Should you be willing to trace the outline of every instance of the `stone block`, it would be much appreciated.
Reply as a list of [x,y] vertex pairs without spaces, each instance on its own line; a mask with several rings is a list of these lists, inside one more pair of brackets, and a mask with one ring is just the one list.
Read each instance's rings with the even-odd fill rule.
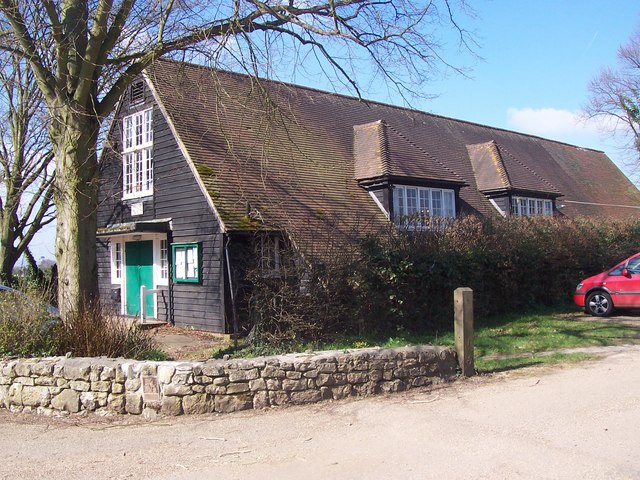
[[307,380],[305,379],[296,380],[290,379],[284,379],[282,382],[282,389],[285,391],[302,391],[307,389]]
[[126,398],[124,394],[112,394],[114,393],[108,395],[107,407],[109,411],[110,411],[122,414],[126,412]]
[[30,377],[25,377],[19,376],[21,377],[16,377],[13,381],[13,383],[19,384],[27,386],[34,386],[35,384],[35,379]]
[[298,380],[302,378],[302,374],[301,372],[293,371],[287,371],[286,374],[286,378],[289,379]]
[[289,393],[282,391],[269,391],[268,396],[270,405],[285,405],[289,403]]
[[319,374],[317,370],[313,369],[315,370],[309,370],[303,373],[303,377],[308,378],[317,378]]
[[40,376],[53,376],[53,363],[50,361],[40,361],[32,366],[32,374]]
[[358,372],[352,372],[347,374],[347,382],[351,384],[358,384],[367,382],[369,380],[368,375],[366,372],[356,371]]
[[[141,393],[127,392],[125,395],[125,409],[127,413],[132,414],[138,415],[142,413],[143,399]],[[176,398],[174,397],[166,397],[169,398]]]
[[171,383],[172,378],[175,372],[175,367],[171,365],[159,365],[157,371],[157,376],[159,383],[163,384],[167,384]]
[[29,362],[23,361],[18,362],[15,367],[15,372],[16,376],[21,377],[30,377],[32,373],[32,368],[33,364]]
[[0,385],[0,407],[8,408],[10,403],[9,400],[9,388],[11,388],[7,385]]
[[226,388],[226,393],[229,394],[245,393],[250,391],[250,387],[248,382],[240,382],[236,383],[233,383],[229,384]]
[[94,392],[81,392],[80,395],[80,401],[84,410],[91,412],[95,411],[99,405]]
[[134,392],[140,389],[141,385],[141,381],[140,378],[129,378],[124,382],[125,388],[125,390],[130,392]]
[[125,392],[125,388],[123,384],[121,383],[113,383],[111,389],[112,393],[116,394],[120,394]]
[[69,380],[78,380],[89,381],[90,379],[91,367],[87,360],[73,359],[66,359],[64,364],[62,368],[62,373],[63,377]]
[[64,411],[72,413],[76,413],[80,411],[80,394],[74,390],[68,389],[64,389],[57,395],[51,399],[51,407],[57,410]]
[[334,400],[339,400],[351,396],[351,386],[349,385],[339,385],[341,386],[336,386],[331,388],[331,392]]
[[172,396],[168,397],[164,397],[162,400],[162,405],[160,409],[160,413],[164,415],[176,416],[182,414],[182,397]]
[[275,366],[269,365],[267,365],[262,372],[262,377],[265,378],[277,378],[282,379],[286,377],[286,372],[282,369]]
[[100,376],[102,372],[102,366],[93,364],[95,365],[91,365],[90,375],[89,380],[92,382],[98,381],[100,380]]
[[10,385],[12,382],[12,377],[0,375],[0,385]]
[[48,387],[44,386],[24,386],[22,390],[22,405],[36,407],[41,406],[45,407],[49,406],[51,397]]
[[412,380],[411,385],[413,387],[420,387],[427,386],[432,384],[432,381],[428,378],[424,376],[418,376]]
[[5,363],[2,368],[2,374],[3,376],[7,376],[12,378],[16,376],[15,371],[15,367],[17,363],[16,361],[10,361],[6,363]]
[[337,366],[335,363],[331,362],[332,363],[328,362],[326,363],[322,363],[317,365],[317,369],[318,373],[333,373],[337,371]]
[[199,394],[189,395],[182,398],[182,406],[184,414],[199,414],[210,413],[214,411],[214,401],[207,395],[203,393]]
[[397,379],[392,381],[384,382],[380,383],[380,388],[382,392],[387,393],[394,393],[406,390],[406,384],[401,380]]
[[73,380],[69,382],[69,387],[74,390],[79,391],[89,391],[91,386],[90,382],[78,380]]
[[246,370],[228,370],[228,378],[231,383],[237,382],[244,382],[255,379],[259,378],[259,372],[257,368],[253,368]]
[[369,375],[370,382],[371,381],[375,382],[379,382],[383,378],[383,374],[381,370],[370,370],[368,375]]
[[113,367],[105,366],[102,370],[99,380],[103,381],[110,380],[115,380],[116,376],[116,369]]
[[202,367],[202,374],[212,377],[217,377],[225,375],[224,366],[218,361],[214,362],[206,362]]
[[272,378],[268,378],[270,379],[266,379],[266,385],[268,390],[281,390],[282,386],[282,383],[280,379]]
[[213,385],[220,386],[225,386],[229,384],[230,383],[228,378],[226,377],[218,377],[213,379]]
[[34,378],[34,384],[37,386],[54,386],[56,383],[56,379],[51,376],[38,376]]
[[294,364],[294,369],[299,372],[305,372],[313,368],[310,363],[306,362],[298,362]]
[[225,395],[227,391],[225,386],[208,385],[207,387],[206,385],[206,393],[210,394],[211,395]]
[[322,400],[322,393],[318,390],[307,390],[300,392],[291,392],[290,399],[291,403],[296,404],[316,403]]
[[193,392],[191,387],[187,385],[180,385],[170,384],[162,386],[162,393],[167,396],[183,396],[192,394]]
[[192,388],[193,393],[205,393],[206,391],[206,385],[201,384],[197,384],[190,387]]
[[252,392],[261,391],[267,390],[267,386],[266,382],[263,378],[259,378],[254,380],[249,381],[249,387]]
[[253,409],[261,409],[266,408],[270,406],[269,401],[269,396],[268,392],[264,391],[259,391],[254,394],[253,399]]
[[152,363],[145,363],[141,366],[140,371],[140,376],[156,376],[157,374],[157,365]]
[[91,383],[91,389],[92,391],[101,392],[109,392],[111,389],[111,382],[109,381],[95,381]]
[[250,395],[223,395],[221,396],[216,396],[214,403],[216,412],[225,413],[250,409],[253,408],[253,402]]

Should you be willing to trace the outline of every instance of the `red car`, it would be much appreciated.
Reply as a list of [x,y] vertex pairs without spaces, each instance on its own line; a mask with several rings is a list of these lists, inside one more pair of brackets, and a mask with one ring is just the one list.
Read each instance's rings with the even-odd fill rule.
[[606,316],[611,314],[615,308],[640,308],[640,253],[637,253],[617,265],[611,269],[588,278],[579,283],[574,294],[574,302],[579,306],[584,308],[587,313],[597,316]]

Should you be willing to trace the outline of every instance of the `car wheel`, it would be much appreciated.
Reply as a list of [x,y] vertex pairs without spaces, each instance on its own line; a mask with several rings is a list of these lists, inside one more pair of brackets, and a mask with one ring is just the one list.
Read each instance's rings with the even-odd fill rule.
[[586,299],[585,308],[588,313],[595,316],[599,316],[603,317],[611,314],[613,310],[613,303],[609,294],[603,291],[597,291],[589,294]]

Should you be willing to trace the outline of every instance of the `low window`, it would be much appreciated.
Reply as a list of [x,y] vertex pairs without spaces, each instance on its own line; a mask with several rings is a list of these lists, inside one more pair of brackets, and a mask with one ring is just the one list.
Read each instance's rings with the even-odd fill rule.
[[123,255],[122,242],[112,241],[111,244],[111,284],[120,284],[122,279],[122,275]]
[[512,214],[516,216],[553,216],[553,204],[552,200],[532,198],[528,197],[513,196],[512,199]]
[[407,220],[421,221],[430,218],[455,218],[456,214],[455,205],[455,191],[448,189],[429,188],[423,187],[401,186],[398,185],[393,187],[393,197],[394,217],[397,224]]
[[167,240],[160,240],[160,277],[163,281],[168,279],[168,255]]
[[182,244],[171,244],[173,264],[173,282],[186,282],[195,283],[200,282],[200,244],[196,243],[186,243]]
[[260,241],[256,244],[258,249],[257,253],[259,260],[260,271],[263,276],[272,277],[276,277],[280,276],[281,262],[281,242],[279,236],[266,235],[260,236]]

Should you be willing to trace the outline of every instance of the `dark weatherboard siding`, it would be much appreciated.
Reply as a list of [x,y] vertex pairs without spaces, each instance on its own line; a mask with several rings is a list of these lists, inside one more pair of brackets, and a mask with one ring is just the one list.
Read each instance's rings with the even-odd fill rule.
[[[130,205],[141,201],[122,200],[122,167],[120,151],[121,147],[121,118],[138,110],[146,109],[155,102],[147,88],[145,104],[130,109],[125,98],[119,113],[119,121],[115,124],[110,136],[109,150],[105,149],[101,162],[102,177],[98,218],[98,228],[117,224],[170,218],[172,229],[168,239],[170,243],[200,242],[201,248],[201,284],[173,283],[170,288],[164,287],[158,298],[158,319],[170,321],[169,294],[172,298],[173,321],[179,326],[192,326],[198,329],[219,332],[225,332],[224,306],[223,235],[218,221],[202,192],[167,123],[158,106],[154,104],[153,124],[154,132],[153,156],[154,162],[154,195],[144,199],[144,214],[132,217],[130,213]],[[112,301],[112,287],[110,273],[110,247],[107,239],[98,239],[98,255],[99,283],[101,299],[115,307],[120,305]]]

